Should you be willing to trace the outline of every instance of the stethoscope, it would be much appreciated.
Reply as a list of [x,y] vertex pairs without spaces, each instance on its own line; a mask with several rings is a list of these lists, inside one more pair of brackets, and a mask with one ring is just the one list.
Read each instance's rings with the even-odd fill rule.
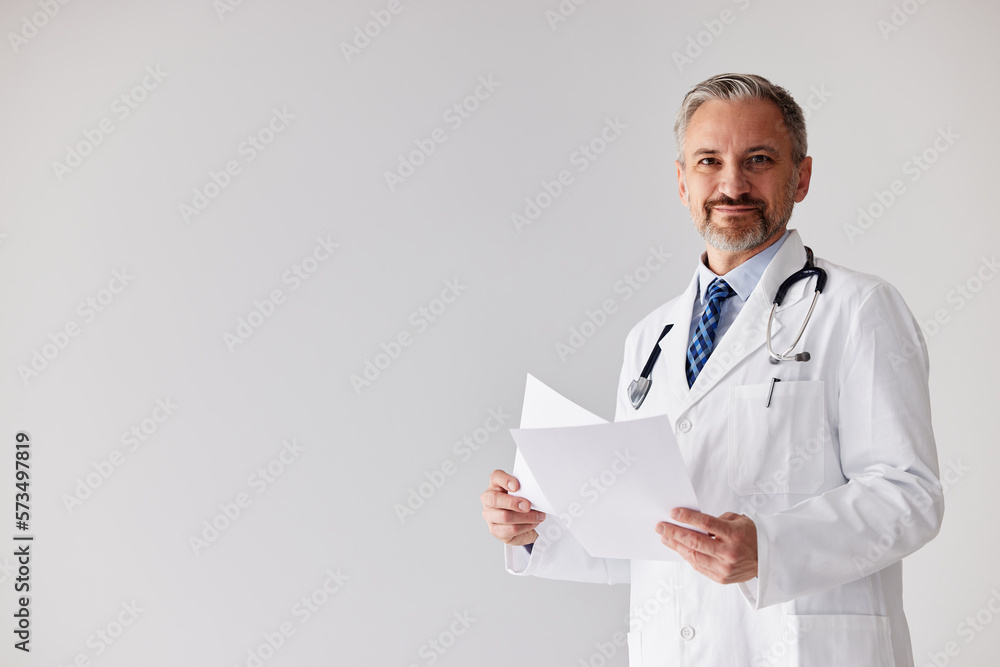
[[[803,267],[785,279],[776,292],[767,324],[765,338],[770,364],[777,364],[783,361],[796,361],[805,362],[811,359],[809,352],[792,354],[793,349],[799,343],[813,312],[819,295],[824,289],[827,275],[824,270],[815,266],[813,251],[806,246],[807,259]],[[774,351],[772,345],[772,325],[776,311],[788,290],[795,283],[813,276],[817,277],[813,298],[808,311],[794,340],[785,351],[779,354]],[[649,376],[660,354],[660,343],[674,325],[669,323],[663,329],[638,379],[632,381],[628,388],[629,399],[634,409],[639,409],[651,387]]]

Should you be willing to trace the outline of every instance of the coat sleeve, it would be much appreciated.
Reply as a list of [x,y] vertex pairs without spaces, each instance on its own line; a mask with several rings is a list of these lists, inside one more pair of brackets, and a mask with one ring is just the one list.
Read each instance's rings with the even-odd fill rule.
[[529,553],[525,547],[505,545],[505,567],[509,573],[519,575],[531,575],[545,578],[583,582],[613,584],[630,583],[630,564],[629,560],[592,557],[569,532],[557,516],[549,515],[539,527],[539,536]]
[[773,515],[749,514],[758,529],[758,579],[739,588],[754,608],[761,608],[848,583],[878,571],[920,548],[938,533],[943,515],[943,497],[930,413],[927,349],[921,331],[898,292],[891,285],[878,284],[863,298],[848,328],[838,380],[839,423],[830,424],[839,437],[841,467],[849,482]]

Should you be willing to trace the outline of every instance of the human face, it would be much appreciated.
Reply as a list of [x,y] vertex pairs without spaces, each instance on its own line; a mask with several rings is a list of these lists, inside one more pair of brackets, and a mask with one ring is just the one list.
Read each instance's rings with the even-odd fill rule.
[[797,166],[792,159],[792,142],[777,106],[770,102],[761,100],[743,101],[710,100],[699,107],[690,120],[684,140],[684,166],[677,162],[679,193],[682,201],[689,209],[696,227],[710,247],[729,253],[742,253],[763,247],[785,229],[795,203],[802,201],[807,193],[811,174],[811,158],[806,158]]

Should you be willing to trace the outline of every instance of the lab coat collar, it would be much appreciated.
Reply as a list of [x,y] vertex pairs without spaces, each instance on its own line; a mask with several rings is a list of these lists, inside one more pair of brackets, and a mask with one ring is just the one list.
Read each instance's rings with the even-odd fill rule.
[[[667,320],[675,325],[671,332],[660,343],[663,364],[667,367],[670,396],[668,414],[678,415],[699,400],[723,378],[751,354],[764,346],[767,321],[776,291],[785,278],[802,268],[806,258],[806,252],[797,231],[793,229],[764,272],[744,307],[706,363],[694,385],[688,389],[685,368],[689,330],[695,301],[698,296],[699,278],[697,270],[683,294],[677,300]],[[799,281],[786,293],[779,311],[801,300],[806,293],[807,281]],[[777,318],[772,326],[772,335],[783,327]]]
[[[806,251],[797,230],[793,229],[762,276],[757,289],[762,291],[770,308],[776,293],[782,282],[789,276],[803,268],[806,260]],[[814,281],[802,280],[792,284],[778,308],[779,312],[801,300],[807,293],[811,294]]]
[[[745,302],[759,283],[761,276],[791,232],[787,230],[775,243],[726,273],[722,277],[736,293],[736,297]],[[707,290],[712,281],[719,276],[707,266],[707,252],[702,254],[698,267],[699,285],[699,303],[702,307],[707,301]]]

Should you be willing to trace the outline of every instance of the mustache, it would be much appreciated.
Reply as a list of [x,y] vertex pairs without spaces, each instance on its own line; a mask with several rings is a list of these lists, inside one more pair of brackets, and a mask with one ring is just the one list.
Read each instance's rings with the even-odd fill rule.
[[748,195],[744,194],[737,198],[731,198],[725,195],[721,195],[717,198],[706,201],[704,209],[708,210],[717,206],[728,206],[751,207],[757,208],[763,212],[766,208],[766,202],[762,200],[752,198]]

